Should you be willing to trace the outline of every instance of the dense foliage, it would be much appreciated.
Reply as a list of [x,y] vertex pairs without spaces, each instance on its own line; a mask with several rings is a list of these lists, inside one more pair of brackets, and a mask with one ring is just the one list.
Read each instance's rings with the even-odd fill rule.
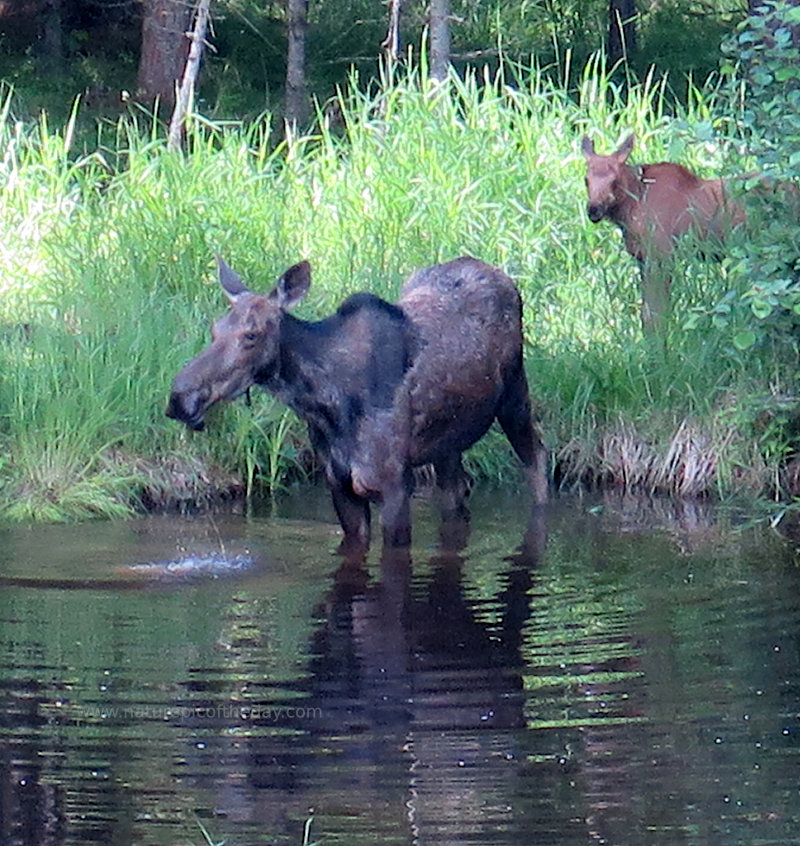
[[[535,70],[510,86],[503,74],[455,76],[440,90],[415,73],[368,96],[355,78],[341,104],[344,128],[330,127],[321,116],[317,132],[272,145],[268,119],[242,125],[193,118],[185,154],[166,151],[159,131],[128,120],[102,126],[92,153],[73,154],[75,119],[57,130],[44,118],[32,125],[16,121],[8,97],[0,126],[3,176],[0,226],[18,236],[3,242],[0,424],[2,493],[9,515],[44,518],[119,513],[132,506],[194,501],[242,486],[278,488],[310,470],[305,433],[291,414],[261,393],[251,410],[237,404],[220,410],[203,434],[191,434],[162,416],[169,385],[179,366],[205,343],[210,320],[225,308],[213,276],[213,252],[219,250],[255,289],[265,290],[288,264],[307,257],[314,267],[314,283],[301,313],[307,317],[327,315],[346,294],[365,289],[393,299],[407,272],[467,252],[499,265],[518,278],[526,305],[527,367],[557,477],[561,482],[598,481],[680,493],[779,492],[794,445],[795,358],[774,338],[745,352],[732,344],[733,328],[715,312],[736,278],[725,266],[686,255],[674,286],[675,315],[665,354],[640,335],[636,268],[612,227],[587,223],[580,136],[591,132],[600,148],[609,148],[632,129],[637,133],[639,161],[673,156],[702,171],[738,169],[734,151],[712,142],[713,102],[698,91],[687,108],[670,117],[663,82],[617,87],[597,60],[587,66],[576,97]],[[491,436],[470,455],[472,472],[498,480],[516,478],[504,439]]]
[[[0,77],[18,89],[17,107],[34,116],[42,106],[52,115],[64,116],[74,96],[82,93],[91,111],[107,115],[119,112],[121,91],[134,92],[139,50],[142,3],[126,0],[78,0],[61,6],[61,57],[48,56],[42,30],[43,12],[36,13],[36,0],[0,6]],[[604,47],[608,28],[608,0],[536,0],[514,3],[503,0],[452,0],[451,34],[454,66],[462,72],[467,68],[497,68],[500,62],[528,66],[532,58],[558,81],[578,83],[588,57]],[[213,4],[212,50],[206,52],[200,88],[201,110],[218,118],[255,116],[266,110],[276,113],[281,109],[286,67],[287,33],[286,4],[280,0],[220,0]],[[746,0],[638,0],[638,49],[629,56],[629,70],[643,77],[654,67],[682,97],[687,74],[700,85],[718,66],[719,43],[746,14]],[[365,81],[376,77],[388,26],[387,5],[379,0],[315,0],[310,3],[306,54],[310,89],[320,103],[335,95],[337,87],[345,85],[352,67]],[[428,3],[423,0],[405,0],[401,20],[401,51],[414,66],[425,50]]]
[[[392,299],[409,271],[467,252],[499,265],[516,277],[525,297],[529,378],[559,484],[606,483],[684,494],[768,493],[779,497],[800,490],[796,386],[798,324],[796,190],[776,193],[773,187],[798,183],[798,4],[771,0],[733,31],[744,4],[683,0],[640,6],[638,51],[628,68],[609,68],[594,50],[604,40],[605,1],[511,4],[488,0],[454,1],[454,70],[446,87],[429,84],[423,63],[424,3],[405,3],[404,36],[412,58],[391,76],[377,71],[386,7],[368,0],[311,3],[309,70],[319,106],[310,130],[277,141],[285,41],[284,5],[239,1],[217,6],[214,39],[182,154],[165,149],[163,127],[137,108],[100,123],[89,120],[135,68],[135,45],[124,26],[108,29],[120,50],[102,50],[79,1],[71,9],[70,67],[43,87],[35,49],[22,56],[2,41],[2,75],[19,89],[5,91],[0,116],[0,227],[16,234],[0,244],[5,272],[0,284],[0,505],[11,517],[52,519],[127,512],[131,507],[191,503],[256,487],[273,491],[314,471],[303,429],[293,415],[263,394],[253,405],[221,408],[204,435],[192,435],[162,416],[172,374],[205,342],[209,321],[225,307],[213,280],[212,254],[219,250],[255,289],[266,289],[288,264],[307,257],[314,267],[314,285],[300,314],[309,318],[329,313],[350,292],[367,289]],[[637,270],[610,224],[591,225],[586,218],[580,136],[590,133],[600,149],[611,149],[632,130],[637,134],[635,161],[678,160],[704,174],[741,174],[752,225],[729,243],[721,262],[701,261],[690,244],[682,250],[672,292],[675,304],[665,348],[641,336]],[[504,439],[491,435],[469,455],[472,472],[496,480],[516,477]],[[679,98],[674,70],[708,72],[722,34],[729,33],[722,82],[688,83]],[[78,83],[89,88],[62,121],[57,108],[32,120],[29,114],[45,101],[70,103]],[[108,25],[134,7],[108,7]]]
[[743,187],[754,222],[747,241],[730,255],[731,273],[744,281],[744,292],[739,299],[728,297],[721,312],[740,328],[734,340],[742,350],[756,344],[783,342],[796,351],[800,321],[800,289],[797,284],[800,252],[800,233],[797,226],[800,201],[796,186],[800,183],[800,62],[797,57],[800,46],[800,5],[772,0],[761,5],[756,13],[747,18],[724,46],[726,62],[723,68],[730,82],[725,103],[738,118],[732,128],[752,167]]

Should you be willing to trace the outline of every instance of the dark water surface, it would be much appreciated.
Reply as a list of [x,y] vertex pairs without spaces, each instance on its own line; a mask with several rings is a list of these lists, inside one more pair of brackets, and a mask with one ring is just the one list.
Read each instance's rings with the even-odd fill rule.
[[320,844],[723,844],[727,846],[800,843],[800,574],[792,548],[767,529],[736,530],[732,516],[705,506],[618,499],[561,499],[532,519],[524,499],[482,490],[473,499],[472,533],[460,552],[445,550],[428,503],[415,503],[415,541],[410,559],[382,560],[377,547],[363,564],[344,566],[334,552],[339,537],[326,503],[312,491],[285,500],[274,515],[144,519],[115,524],[3,529],[0,547],[0,844],[204,844],[256,844],[301,844],[310,816],[310,839]]

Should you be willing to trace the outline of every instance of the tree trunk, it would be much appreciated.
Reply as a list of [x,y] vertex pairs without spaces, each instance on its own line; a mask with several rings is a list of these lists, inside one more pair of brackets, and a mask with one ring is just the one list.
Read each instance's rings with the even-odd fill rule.
[[609,0],[608,60],[611,67],[622,61],[628,62],[636,53],[636,11],[635,0]]
[[162,113],[170,113],[174,107],[176,86],[182,75],[190,43],[186,33],[191,23],[192,7],[182,0],[144,0],[144,10],[141,53],[137,81],[137,100],[151,107],[157,103]]
[[400,24],[403,4],[403,0],[389,0],[389,26],[387,36],[381,46],[384,48],[388,67],[393,68],[399,60],[402,47],[400,36]]
[[451,45],[450,40],[450,0],[431,0],[430,6],[429,29],[430,53],[430,78],[441,81],[447,78],[450,64]]
[[207,29],[209,14],[210,0],[198,0],[194,26],[190,36],[191,44],[175,107],[170,122],[168,138],[168,149],[175,150],[180,149],[183,133],[185,120],[193,97]]
[[308,22],[308,0],[287,0],[288,26],[288,36],[285,105],[284,117],[288,126],[296,126],[304,121],[308,113],[308,103],[305,58],[306,38]]
[[59,74],[63,72],[64,66],[64,51],[62,13],[62,0],[45,0],[41,12],[41,26],[39,48],[39,70],[47,74]]

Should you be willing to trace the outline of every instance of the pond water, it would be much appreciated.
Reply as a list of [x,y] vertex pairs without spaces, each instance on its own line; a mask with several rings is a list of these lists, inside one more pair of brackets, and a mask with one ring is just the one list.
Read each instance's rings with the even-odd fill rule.
[[327,844],[704,844],[791,844],[800,841],[800,573],[792,547],[767,528],[737,528],[735,517],[708,505],[618,498],[562,498],[533,515],[523,498],[491,491],[475,492],[470,535],[452,530],[444,540],[428,502],[414,502],[415,542],[409,557],[382,558],[378,547],[362,562],[343,563],[335,553],[339,535],[323,491],[286,496],[272,512],[189,517],[151,517],[115,524],[2,529],[0,548],[0,841],[5,846],[51,844]]

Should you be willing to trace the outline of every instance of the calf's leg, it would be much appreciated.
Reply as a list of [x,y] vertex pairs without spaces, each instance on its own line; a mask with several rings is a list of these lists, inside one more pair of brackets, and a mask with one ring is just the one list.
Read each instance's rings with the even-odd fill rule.
[[670,291],[673,260],[671,256],[654,252],[638,260],[642,295],[641,312],[641,321],[644,334],[662,339],[665,335],[670,314]]

